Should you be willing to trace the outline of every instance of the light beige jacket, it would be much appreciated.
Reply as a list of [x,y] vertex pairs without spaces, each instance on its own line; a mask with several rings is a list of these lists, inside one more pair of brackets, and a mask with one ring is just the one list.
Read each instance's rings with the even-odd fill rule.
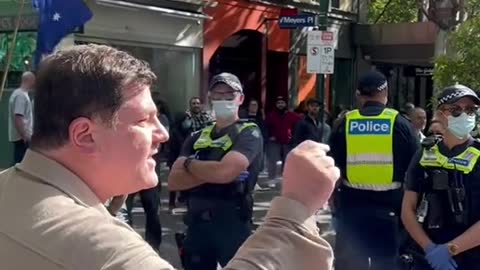
[[[131,270],[149,270],[174,269],[171,265],[156,254],[133,229],[110,215],[104,206],[92,192],[78,177],[61,165],[34,151],[28,151],[22,163],[0,173],[0,269],[11,270],[101,270]],[[300,204],[287,198],[277,197],[273,202],[265,223],[254,236],[250,237],[226,268],[231,270],[270,269],[300,270],[305,269],[325,270],[331,268],[333,255],[329,244],[319,237],[314,219],[308,216],[306,209]]]

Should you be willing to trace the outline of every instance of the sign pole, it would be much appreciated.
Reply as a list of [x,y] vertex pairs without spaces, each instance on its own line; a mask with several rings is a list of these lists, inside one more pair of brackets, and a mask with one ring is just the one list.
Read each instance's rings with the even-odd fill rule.
[[[322,125],[320,133],[322,140],[323,140],[324,129],[325,125],[325,97],[325,74],[317,73],[316,80],[317,88],[316,86],[317,94],[316,95],[320,102],[320,118],[319,120]],[[327,31],[328,21],[328,13],[330,9],[330,0],[320,0],[320,5],[319,26],[319,30],[323,31]]]
[[1,101],[5,86],[9,69],[13,56],[16,45],[16,41],[20,24],[21,18],[26,0],[21,0],[20,5],[17,16],[14,30],[13,35],[12,44],[11,42],[10,48],[7,48],[8,52],[1,83],[0,86],[0,101]]

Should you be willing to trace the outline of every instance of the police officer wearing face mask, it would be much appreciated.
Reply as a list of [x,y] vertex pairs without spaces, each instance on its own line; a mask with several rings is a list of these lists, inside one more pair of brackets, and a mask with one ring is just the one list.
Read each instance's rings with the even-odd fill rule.
[[376,71],[371,71],[361,76],[356,93],[359,109],[348,112],[331,135],[331,154],[342,173],[340,184],[334,197],[334,216],[336,220],[335,269],[344,270],[393,270],[399,267],[399,255],[401,223],[400,218],[401,201],[403,194],[402,184],[405,172],[412,157],[418,148],[417,139],[410,123],[395,110],[386,107],[388,96],[388,83],[384,75]]
[[217,262],[225,266],[234,255],[243,242],[247,239],[251,232],[251,220],[253,208],[252,191],[255,185],[261,166],[263,150],[263,141],[261,132],[255,123],[239,121],[238,110],[244,99],[243,91],[240,81],[235,75],[228,73],[221,73],[213,78],[210,86],[209,96],[216,119],[216,123],[192,134],[185,142],[180,156],[173,165],[169,178],[169,187],[170,191],[189,190],[187,205],[188,211],[184,221],[188,227],[183,249],[183,260],[185,270],[217,270]]
[[480,269],[480,172],[479,167],[480,143],[469,136],[475,125],[477,111],[480,100],[476,93],[468,87],[461,85],[454,85],[443,90],[438,100],[438,106],[435,117],[446,128],[442,137],[429,137],[422,143],[423,147],[414,157],[407,172],[406,183],[406,190],[403,201],[402,212],[402,219],[405,226],[414,242],[410,251],[413,258],[414,270],[469,270]]

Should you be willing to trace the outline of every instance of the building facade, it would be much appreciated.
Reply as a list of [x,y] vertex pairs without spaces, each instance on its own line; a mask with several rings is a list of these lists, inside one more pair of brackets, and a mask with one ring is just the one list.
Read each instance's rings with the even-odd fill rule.
[[83,33],[74,35],[74,43],[95,43],[106,44],[127,51],[136,57],[148,61],[152,69],[159,78],[153,90],[154,99],[161,99],[168,102],[169,109],[173,112],[185,111],[188,107],[188,100],[193,96],[198,96],[201,83],[201,59],[203,43],[203,22],[210,17],[202,13],[203,1],[199,0],[193,1],[184,0],[168,1],[157,0],[153,1],[141,0],[122,1],[111,0],[86,1],[95,16],[85,25]]

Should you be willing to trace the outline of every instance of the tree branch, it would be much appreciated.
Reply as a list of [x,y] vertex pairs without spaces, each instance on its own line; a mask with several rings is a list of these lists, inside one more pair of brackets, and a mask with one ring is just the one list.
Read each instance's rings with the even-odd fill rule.
[[382,17],[386,11],[388,7],[393,1],[394,0],[389,0],[385,5],[382,11],[379,15],[374,22],[375,25]]
[[433,19],[432,18],[428,12],[425,8],[424,3],[422,0],[416,0],[417,6],[427,18],[429,21],[433,21]]
[[[433,22],[439,27],[444,30],[448,31],[451,27],[448,23],[444,23],[440,20],[437,19],[436,16],[432,16],[425,8],[423,4],[422,0],[416,0],[417,5],[418,7],[427,18],[428,20]],[[429,9],[433,9],[435,12],[436,8],[437,7],[433,7],[430,5],[434,4],[430,2],[429,5],[430,6]],[[449,0],[452,1],[456,1],[454,0]]]

